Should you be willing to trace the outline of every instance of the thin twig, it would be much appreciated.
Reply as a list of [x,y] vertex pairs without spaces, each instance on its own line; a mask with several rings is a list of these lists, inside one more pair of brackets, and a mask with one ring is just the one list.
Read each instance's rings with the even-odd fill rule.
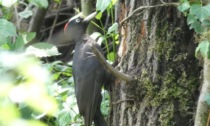
[[[51,14],[46,15],[45,19],[50,18],[54,16],[56,16],[57,12],[59,15],[63,12],[68,12],[69,9],[73,9],[71,7],[67,6],[68,7],[63,8],[65,7],[60,8],[60,10],[58,10],[55,12],[54,12]],[[68,16],[72,16],[71,12],[70,14],[69,12],[67,16],[70,15]]]
[[15,4],[14,8],[16,21],[16,25],[19,30],[20,28],[20,26],[18,13],[17,5]]
[[145,9],[149,9],[157,7],[170,6],[177,6],[180,4],[178,3],[173,3],[175,2],[170,3],[166,3],[162,1],[161,0],[162,4],[157,5],[145,6],[141,6],[136,9],[127,17],[120,22],[120,26],[121,25],[126,21],[129,19],[135,14],[139,11]]
[[48,39],[49,40],[52,36],[56,23],[58,19],[60,10],[62,5],[62,0],[61,1],[61,3],[59,5],[58,10],[55,17],[52,27],[52,30],[51,28],[50,33]]
[[[72,17],[74,15],[70,13],[63,13],[61,12],[57,15],[61,16],[65,16]],[[52,13],[54,14],[50,14],[45,17],[45,19],[53,18],[58,14],[56,13]]]
[[210,110],[209,112],[207,121],[206,126],[209,126],[210,122]]
[[44,32],[51,29],[52,27],[56,27],[61,25],[67,22],[69,19],[67,19],[63,21],[58,23],[53,26],[51,26],[47,28],[40,31],[40,32]]
[[[31,18],[29,22],[29,25],[27,29],[28,32],[36,32],[38,36],[43,20],[48,9],[49,8],[44,8],[34,7],[33,10],[33,16],[32,14]],[[37,35],[36,37],[38,37]],[[35,41],[34,39],[33,41]]]
[[117,78],[118,78],[127,82],[130,82],[135,80],[134,77],[131,76],[120,72],[118,71],[114,68],[108,63],[107,63],[105,58],[104,57],[96,47],[95,44],[92,44],[92,47],[91,47],[94,53],[98,59],[108,71],[112,74]]
[[107,15],[104,27],[104,29],[107,29],[108,27],[110,16],[111,15]]
[[[18,22],[16,23],[19,30],[21,26],[22,25],[20,25],[22,21],[22,20],[25,18],[21,17],[17,19],[20,19],[16,21]],[[31,3],[29,4],[28,5],[24,10],[24,11],[31,10],[33,6],[33,4]],[[18,10],[15,10],[17,14],[18,17]],[[17,9],[16,7],[15,9]]]

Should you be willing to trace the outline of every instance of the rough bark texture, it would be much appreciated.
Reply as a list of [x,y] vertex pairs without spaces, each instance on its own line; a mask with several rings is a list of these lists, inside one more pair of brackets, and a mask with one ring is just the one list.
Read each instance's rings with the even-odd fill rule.
[[[193,125],[194,114],[196,107],[198,92],[198,87],[200,83],[199,79],[200,73],[197,61],[194,57],[195,46],[193,36],[193,32],[188,29],[185,18],[179,13],[176,7],[172,6],[165,7],[161,7],[146,9],[142,12],[140,11],[135,14],[120,26],[121,43],[119,51],[119,63],[117,67],[120,71],[137,77],[139,81],[128,84],[117,79],[112,87],[111,97],[112,95],[112,105],[109,125],[114,126],[189,126]],[[161,4],[160,0],[119,0],[117,8],[118,23],[127,17],[137,8],[141,6],[145,6]],[[164,2],[179,2],[177,1],[173,1],[167,0]]]

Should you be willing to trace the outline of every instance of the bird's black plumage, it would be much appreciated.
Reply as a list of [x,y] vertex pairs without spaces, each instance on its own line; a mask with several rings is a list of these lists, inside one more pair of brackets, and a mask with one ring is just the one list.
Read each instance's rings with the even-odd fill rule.
[[[100,62],[93,53],[91,49],[91,45],[96,42],[89,36],[90,35],[85,34],[88,24],[91,18],[91,16],[93,17],[97,14],[95,13],[94,13],[84,19],[79,16],[75,17],[68,22],[65,27],[66,33],[68,33],[72,40],[76,42],[75,53],[74,51],[73,62],[73,76],[75,84],[75,90],[77,102],[79,109],[80,114],[84,117],[85,122],[85,126],[91,126],[92,122],[93,120],[95,125],[96,126],[106,126],[106,123],[104,119],[100,109],[100,105],[102,100],[101,92],[101,88],[103,84],[105,81],[107,73],[106,71]],[[96,44],[98,49],[102,52],[100,46]]]

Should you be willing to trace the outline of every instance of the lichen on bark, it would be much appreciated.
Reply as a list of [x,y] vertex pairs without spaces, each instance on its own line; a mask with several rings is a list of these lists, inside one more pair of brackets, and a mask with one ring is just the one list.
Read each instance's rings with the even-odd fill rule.
[[[126,43],[127,48],[125,55],[120,58],[118,66],[119,70],[123,72],[137,77],[138,81],[131,84],[126,84],[118,80],[117,79],[113,89],[112,96],[114,101],[121,101],[114,105],[112,111],[114,114],[113,122],[111,125],[121,126],[125,125],[132,126],[184,126],[193,125],[193,113],[195,110],[196,105],[200,73],[199,72],[199,68],[194,57],[194,53],[195,45],[193,45],[193,33],[188,28],[186,22],[184,22],[183,17],[178,16],[178,12],[175,7],[159,7],[161,8],[146,9],[141,14],[132,16],[120,29],[127,28],[122,35],[126,39],[122,42]],[[119,12],[121,18],[132,12],[132,7],[134,9],[140,6],[144,6],[158,4],[158,1],[151,1],[149,2],[145,0],[141,1],[134,0],[134,1],[120,1],[120,7],[124,7],[123,10]],[[131,8],[129,5],[134,3]]]

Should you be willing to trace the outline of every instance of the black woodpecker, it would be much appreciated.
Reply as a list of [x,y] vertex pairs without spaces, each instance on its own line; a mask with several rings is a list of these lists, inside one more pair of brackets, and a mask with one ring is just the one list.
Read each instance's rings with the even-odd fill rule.
[[[100,107],[102,99],[101,93],[101,89],[107,77],[107,72],[104,68],[100,62],[93,53],[91,49],[91,47],[92,43],[96,43],[89,35],[85,34],[88,25],[91,19],[95,17],[97,13],[95,12],[84,18],[80,15],[81,14],[75,16],[69,20],[64,29],[64,33],[67,33],[72,42],[73,41],[76,42],[75,50],[73,58],[73,75],[75,86],[75,90],[77,102],[79,110],[79,113],[84,117],[85,125],[86,126],[90,126],[92,125],[92,121],[94,121],[95,126],[106,126],[106,123],[100,109]],[[98,50],[102,52],[100,46],[96,44]]]

